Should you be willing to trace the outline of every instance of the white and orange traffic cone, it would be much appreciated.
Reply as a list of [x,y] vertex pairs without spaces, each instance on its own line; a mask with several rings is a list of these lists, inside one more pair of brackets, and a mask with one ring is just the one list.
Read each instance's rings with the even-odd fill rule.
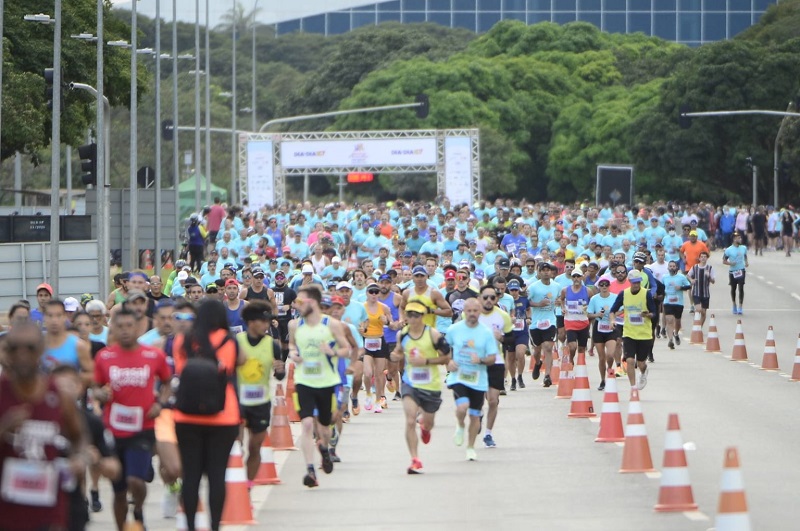
[[[199,499],[197,509],[195,516],[195,531],[210,531],[210,519],[209,515],[205,510],[201,499]],[[188,531],[188,527],[187,518],[182,506],[182,504],[179,504],[178,512],[176,516],[176,531]]]
[[571,408],[568,417],[573,418],[585,418],[596,417],[593,406],[590,389],[587,370],[585,362],[585,352],[578,352],[578,362],[575,369],[575,377],[574,386],[571,399]]
[[261,463],[254,481],[254,485],[269,485],[280,484],[281,480],[278,476],[274,460],[274,454],[269,434],[267,433],[260,448],[260,453]]
[[568,353],[567,356],[561,360],[561,372],[557,390],[556,399],[571,399],[575,381],[575,377],[574,368],[570,361]]
[[702,327],[701,322],[701,316],[699,311],[695,311],[694,316],[692,329],[690,337],[690,344],[703,344],[704,342]]
[[716,326],[714,314],[710,314],[710,319],[707,339],[705,349],[705,351],[710,352],[721,352],[721,347],[720,345],[718,331]]
[[622,463],[619,473],[640,473],[655,472],[652,461],[651,454],[642,411],[639,399],[638,390],[634,388],[631,392],[623,452]]
[[796,346],[796,351],[792,374],[790,380],[790,381],[795,382],[800,381],[800,334],[798,334],[798,338]]
[[[281,384],[278,384],[274,401],[272,420],[272,424],[270,428],[269,435],[275,450],[296,450],[289,424],[288,410],[285,398],[284,398]],[[293,398],[293,406],[296,406]]]
[[764,351],[763,353],[761,369],[766,370],[775,371],[779,370],[773,327],[769,325],[767,333]]
[[246,471],[243,462],[241,445],[239,441],[235,441],[232,447],[225,476],[226,486],[226,494],[221,521],[222,525],[251,525],[257,523],[253,518]]
[[553,347],[552,361],[551,371],[550,373],[552,386],[553,385],[557,386],[560,382],[562,359],[557,352],[559,352],[557,347]]
[[738,452],[735,447],[730,447],[725,450],[724,466],[721,483],[717,514],[715,520],[715,531],[748,531],[752,529],[746,499],[739,461]]
[[748,359],[746,347],[741,320],[737,320],[737,324],[735,334],[734,344],[731,357],[731,361],[747,361]]
[[697,506],[694,502],[687,461],[680,430],[678,415],[672,412],[669,417],[665,441],[665,447],[660,487],[658,501],[654,508],[658,512],[680,512],[697,510]]
[[[296,391],[294,377],[294,373],[295,367],[293,363],[289,364],[287,379],[286,396],[291,401]],[[289,407],[287,409],[289,421],[292,423],[299,423],[301,419],[300,420],[299,414],[295,408]]]
[[625,440],[625,437],[619,403],[615,372],[612,368],[608,373],[606,379],[599,431],[595,442],[621,442]]

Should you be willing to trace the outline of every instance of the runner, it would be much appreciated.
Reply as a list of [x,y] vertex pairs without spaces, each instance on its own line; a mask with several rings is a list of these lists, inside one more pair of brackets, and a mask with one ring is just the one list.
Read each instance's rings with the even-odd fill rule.
[[556,323],[555,306],[560,306],[560,286],[551,281],[556,272],[556,267],[544,261],[539,267],[540,280],[536,282],[527,289],[531,308],[531,316],[530,335],[534,350],[533,355],[536,361],[533,371],[533,380],[539,379],[543,358],[545,367],[544,387],[550,387],[552,383],[551,376],[553,344],[556,338]]
[[[398,293],[392,290],[393,282],[392,278],[390,274],[381,274],[378,280],[378,284],[380,289],[380,293],[377,300],[389,308],[391,313],[391,318],[388,324],[384,326],[384,341],[386,342],[389,353],[393,352],[396,345],[398,332],[402,327],[400,320],[400,306],[402,302],[402,296]],[[389,359],[386,374],[386,387],[390,393],[394,392],[393,402],[401,400],[401,390],[400,385],[402,372],[404,368],[404,360],[396,362]]]
[[377,300],[381,290],[377,284],[373,282],[367,286],[367,300],[364,304],[367,315],[367,327],[364,333],[365,356],[364,361],[364,376],[367,388],[366,407],[369,411],[373,399],[370,387],[374,383],[374,393],[378,400],[374,407],[374,413],[382,413],[383,409],[387,408],[387,403],[385,395],[386,377],[385,373],[390,353],[384,334],[384,327],[393,322],[390,308]]
[[231,278],[225,281],[224,292],[225,290],[225,306],[230,333],[237,334],[246,330],[246,322],[242,319],[241,314],[243,309],[249,303],[239,298],[240,294],[239,284],[236,279]]
[[[97,357],[94,376],[95,386],[94,397],[105,405],[103,412],[104,422],[114,436],[116,452],[123,468],[122,477],[114,483],[114,513],[118,531],[124,530],[128,514],[128,493],[133,498],[133,518],[144,527],[143,507],[147,493],[146,482],[152,482],[154,473],[151,463],[155,442],[154,423],[171,393],[170,383],[171,373],[164,354],[161,350],[137,344],[136,315],[129,309],[121,307],[112,318],[112,330],[117,343],[102,350]],[[161,393],[157,402],[153,391],[157,378],[161,383]]]
[[[639,271],[634,270],[627,275],[631,286],[619,294],[610,309],[612,320],[624,307],[624,322],[622,332],[622,340],[627,363],[629,368],[627,373],[631,386],[641,390],[646,386],[649,370],[647,359],[653,348],[653,338],[652,327],[650,319],[654,313],[655,305],[652,296],[649,291],[641,289],[642,275]],[[639,370],[637,378],[636,366]]]
[[322,458],[323,471],[328,474],[334,470],[328,447],[330,439],[334,391],[341,381],[332,363],[333,356],[346,357],[350,355],[350,347],[344,335],[342,324],[321,314],[320,304],[322,299],[321,289],[313,285],[306,285],[299,289],[296,305],[301,317],[291,322],[289,330],[289,358],[297,365],[295,405],[301,418],[302,431],[300,443],[307,466],[307,472],[303,479],[303,484],[310,488],[318,486],[313,460],[315,431],[320,442],[318,448]]
[[598,353],[598,365],[601,381],[598,390],[603,391],[605,387],[605,380],[607,372],[614,368],[616,348],[618,337],[614,321],[610,319],[610,309],[617,297],[609,292],[610,280],[604,277],[599,279],[596,285],[599,290],[590,300],[587,310],[587,316],[594,321],[593,327],[592,342]]
[[417,423],[420,428],[420,438],[424,444],[429,444],[434,423],[434,417],[441,404],[441,374],[440,365],[447,365],[450,360],[450,346],[439,332],[423,323],[423,316],[428,312],[428,308],[420,302],[413,301],[406,305],[405,316],[409,323],[399,335],[399,339],[391,356],[394,361],[399,363],[402,357],[405,361],[407,371],[403,373],[402,388],[403,404],[406,422],[406,440],[411,458],[411,464],[407,470],[407,474],[422,474],[424,470],[423,465],[418,456],[418,439],[416,431]]
[[275,304],[277,308],[277,317],[279,337],[284,355],[288,354],[288,325],[291,318],[293,303],[296,297],[296,293],[286,285],[286,274],[281,270],[277,270],[274,275],[274,284],[273,291]]
[[664,312],[666,317],[668,343],[669,349],[674,349],[676,343],[680,345],[681,337],[680,339],[681,321],[684,304],[684,300],[683,291],[691,290],[691,284],[684,274],[679,272],[679,267],[677,261],[671,260],[668,267],[668,275],[662,279],[665,286]]
[[66,326],[67,320],[63,302],[57,299],[46,302],[44,315],[45,345],[44,355],[41,357],[42,369],[46,372],[62,364],[70,365],[80,371],[81,377],[86,385],[91,385],[94,368],[94,363],[92,359],[90,344],[73,334],[68,333]]
[[715,284],[715,271],[712,266],[708,263],[708,253],[701,252],[699,259],[699,263],[692,267],[688,275],[688,278],[692,284],[691,292],[692,300],[695,310],[700,316],[700,325],[702,329],[705,322],[707,311],[710,305],[710,284]]
[[503,346],[510,344],[513,336],[513,326],[509,314],[497,305],[498,296],[494,286],[488,285],[482,287],[479,298],[481,309],[481,313],[479,317],[479,323],[487,327],[493,334],[498,344],[497,355],[495,363],[487,366],[488,387],[487,392],[488,409],[487,414],[487,426],[483,440],[486,447],[491,448],[496,447],[492,432],[496,420],[499,403],[499,397],[504,388],[505,364],[501,354]]
[[269,303],[265,301],[260,300],[249,303],[242,311],[242,318],[246,324],[246,332],[240,332],[236,337],[239,349],[246,357],[245,363],[237,368],[238,384],[238,396],[243,424],[239,437],[243,441],[245,428],[248,433],[246,468],[248,481],[248,488],[252,488],[261,463],[260,449],[270,423],[271,404],[270,383],[272,374],[279,381],[285,377],[285,369],[279,341],[268,335],[273,317]]
[[512,313],[513,329],[512,337],[506,349],[506,365],[508,373],[511,379],[510,390],[515,391],[518,385],[521,390],[526,387],[523,377],[526,353],[528,349],[530,339],[529,332],[531,309],[527,296],[521,296],[521,286],[516,280],[512,280],[506,287],[514,301],[514,308]]
[[463,311],[464,319],[449,328],[446,337],[447,342],[453,350],[452,358],[448,363],[447,387],[453,391],[456,407],[456,414],[457,425],[453,439],[457,447],[463,445],[466,427],[465,418],[469,413],[470,421],[467,436],[466,458],[470,461],[477,461],[477,455],[474,444],[480,429],[483,403],[489,386],[488,381],[487,366],[493,365],[498,357],[497,342],[491,330],[479,323],[481,304],[476,299],[470,299],[465,303]]
[[[353,293],[353,289],[350,283],[346,281],[341,281],[336,284],[336,293],[342,298],[344,306],[344,310],[342,322],[346,324],[351,324],[355,327],[355,331],[358,335],[358,342],[363,343],[363,335],[366,330],[368,317],[364,305],[351,299]],[[361,388],[363,379],[363,354],[361,354],[357,360],[351,365],[353,372],[353,383],[351,391],[352,410],[354,415],[360,415],[360,408],[358,398],[358,394]],[[372,410],[372,402],[370,402],[368,408],[365,402],[365,409]]]
[[585,353],[590,333],[590,322],[587,313],[589,301],[596,291],[593,287],[586,287],[583,283],[583,273],[580,268],[574,268],[570,275],[573,284],[562,289],[560,295],[570,357],[570,363],[574,365],[576,352]]
[[[731,299],[733,307],[733,315],[742,315],[743,311],[744,289],[746,273],[746,269],[749,265],[746,247],[742,243],[742,233],[736,230],[733,237],[733,244],[724,250],[723,259],[723,264],[729,266],[729,280]],[[739,290],[738,301],[738,307],[736,303],[736,297],[737,285]]]
[[429,273],[424,266],[418,265],[412,269],[413,286],[403,292],[403,299],[401,303],[401,312],[409,301],[413,299],[421,302],[428,307],[429,311],[424,317],[425,325],[433,327],[436,325],[436,316],[451,317],[453,314],[452,309],[445,299],[441,292],[431,287],[428,283]]

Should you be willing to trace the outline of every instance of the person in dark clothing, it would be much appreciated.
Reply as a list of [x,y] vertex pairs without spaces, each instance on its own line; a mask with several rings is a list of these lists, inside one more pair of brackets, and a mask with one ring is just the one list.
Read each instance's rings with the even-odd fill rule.
[[192,271],[199,272],[204,260],[205,228],[200,224],[200,220],[198,214],[192,214],[187,232],[189,240],[188,243]]

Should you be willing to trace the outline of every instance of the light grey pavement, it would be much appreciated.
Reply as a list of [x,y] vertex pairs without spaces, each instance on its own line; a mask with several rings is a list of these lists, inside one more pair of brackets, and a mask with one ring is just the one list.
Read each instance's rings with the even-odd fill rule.
[[[671,352],[663,339],[657,342],[648,386],[640,394],[655,468],[661,468],[668,414],[678,413],[686,446],[689,471],[698,513],[655,514],[660,480],[641,474],[618,474],[623,449],[618,444],[593,442],[600,424],[586,419],[568,419],[569,400],[555,400],[556,388],[545,389],[525,375],[529,387],[502,398],[494,434],[499,447],[490,450],[477,443],[479,462],[465,462],[464,449],[453,446],[453,398],[446,391],[431,444],[420,448],[426,475],[406,476],[409,459],[403,436],[404,423],[400,404],[392,401],[382,415],[363,411],[346,426],[338,449],[343,461],[329,477],[319,472],[320,487],[309,491],[301,482],[305,466],[300,452],[275,452],[282,486],[254,488],[253,500],[259,524],[250,529],[410,529],[506,529],[523,526],[535,529],[566,530],[618,529],[623,530],[704,530],[713,527],[725,447],[739,447],[744,482],[754,529],[797,530],[800,513],[795,494],[800,490],[800,425],[796,422],[800,383],[790,383],[787,376],[729,360],[737,318],[742,320],[750,362],[760,365],[768,325],[774,327],[781,373],[791,374],[800,322],[800,283],[796,258],[784,258],[781,252],[750,258],[743,317],[732,316],[726,272],[717,251],[710,261],[719,271],[711,302],[719,331],[722,354],[706,353],[702,346],[690,345],[691,313],[684,313],[683,343]],[[160,519],[159,502],[162,488],[158,479],[152,486],[145,513],[149,530],[175,529],[174,521]],[[586,358],[595,410],[600,413],[602,405],[595,357]],[[95,516],[92,529],[112,529],[110,513],[107,509]],[[627,379],[619,379],[621,409],[626,420],[629,391]],[[104,486],[104,502],[111,507],[108,486]]]

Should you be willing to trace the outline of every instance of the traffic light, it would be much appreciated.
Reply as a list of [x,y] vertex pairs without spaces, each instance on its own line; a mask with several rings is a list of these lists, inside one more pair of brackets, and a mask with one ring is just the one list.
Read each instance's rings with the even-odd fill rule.
[[421,119],[425,119],[429,113],[429,100],[427,94],[418,94],[415,99],[416,102],[420,104],[420,105],[416,107],[416,116]]
[[[52,111],[53,107],[53,101],[54,91],[53,87],[54,81],[54,68],[44,68],[45,90],[45,95],[48,110]],[[61,104],[60,109],[63,114],[65,108],[64,101],[65,94],[63,82],[64,77],[62,69],[62,88],[60,92],[60,100]]]
[[78,150],[81,161],[82,179],[83,184],[87,186],[90,185],[97,186],[97,146],[94,142],[90,144],[78,147]]
[[166,141],[173,141],[174,137],[174,131],[173,127],[174,125],[172,120],[163,120],[161,124],[162,135],[162,139]]
[[679,111],[679,124],[682,129],[689,129],[692,124],[692,118],[684,115],[687,113],[691,113],[691,107],[687,104],[681,104]]

